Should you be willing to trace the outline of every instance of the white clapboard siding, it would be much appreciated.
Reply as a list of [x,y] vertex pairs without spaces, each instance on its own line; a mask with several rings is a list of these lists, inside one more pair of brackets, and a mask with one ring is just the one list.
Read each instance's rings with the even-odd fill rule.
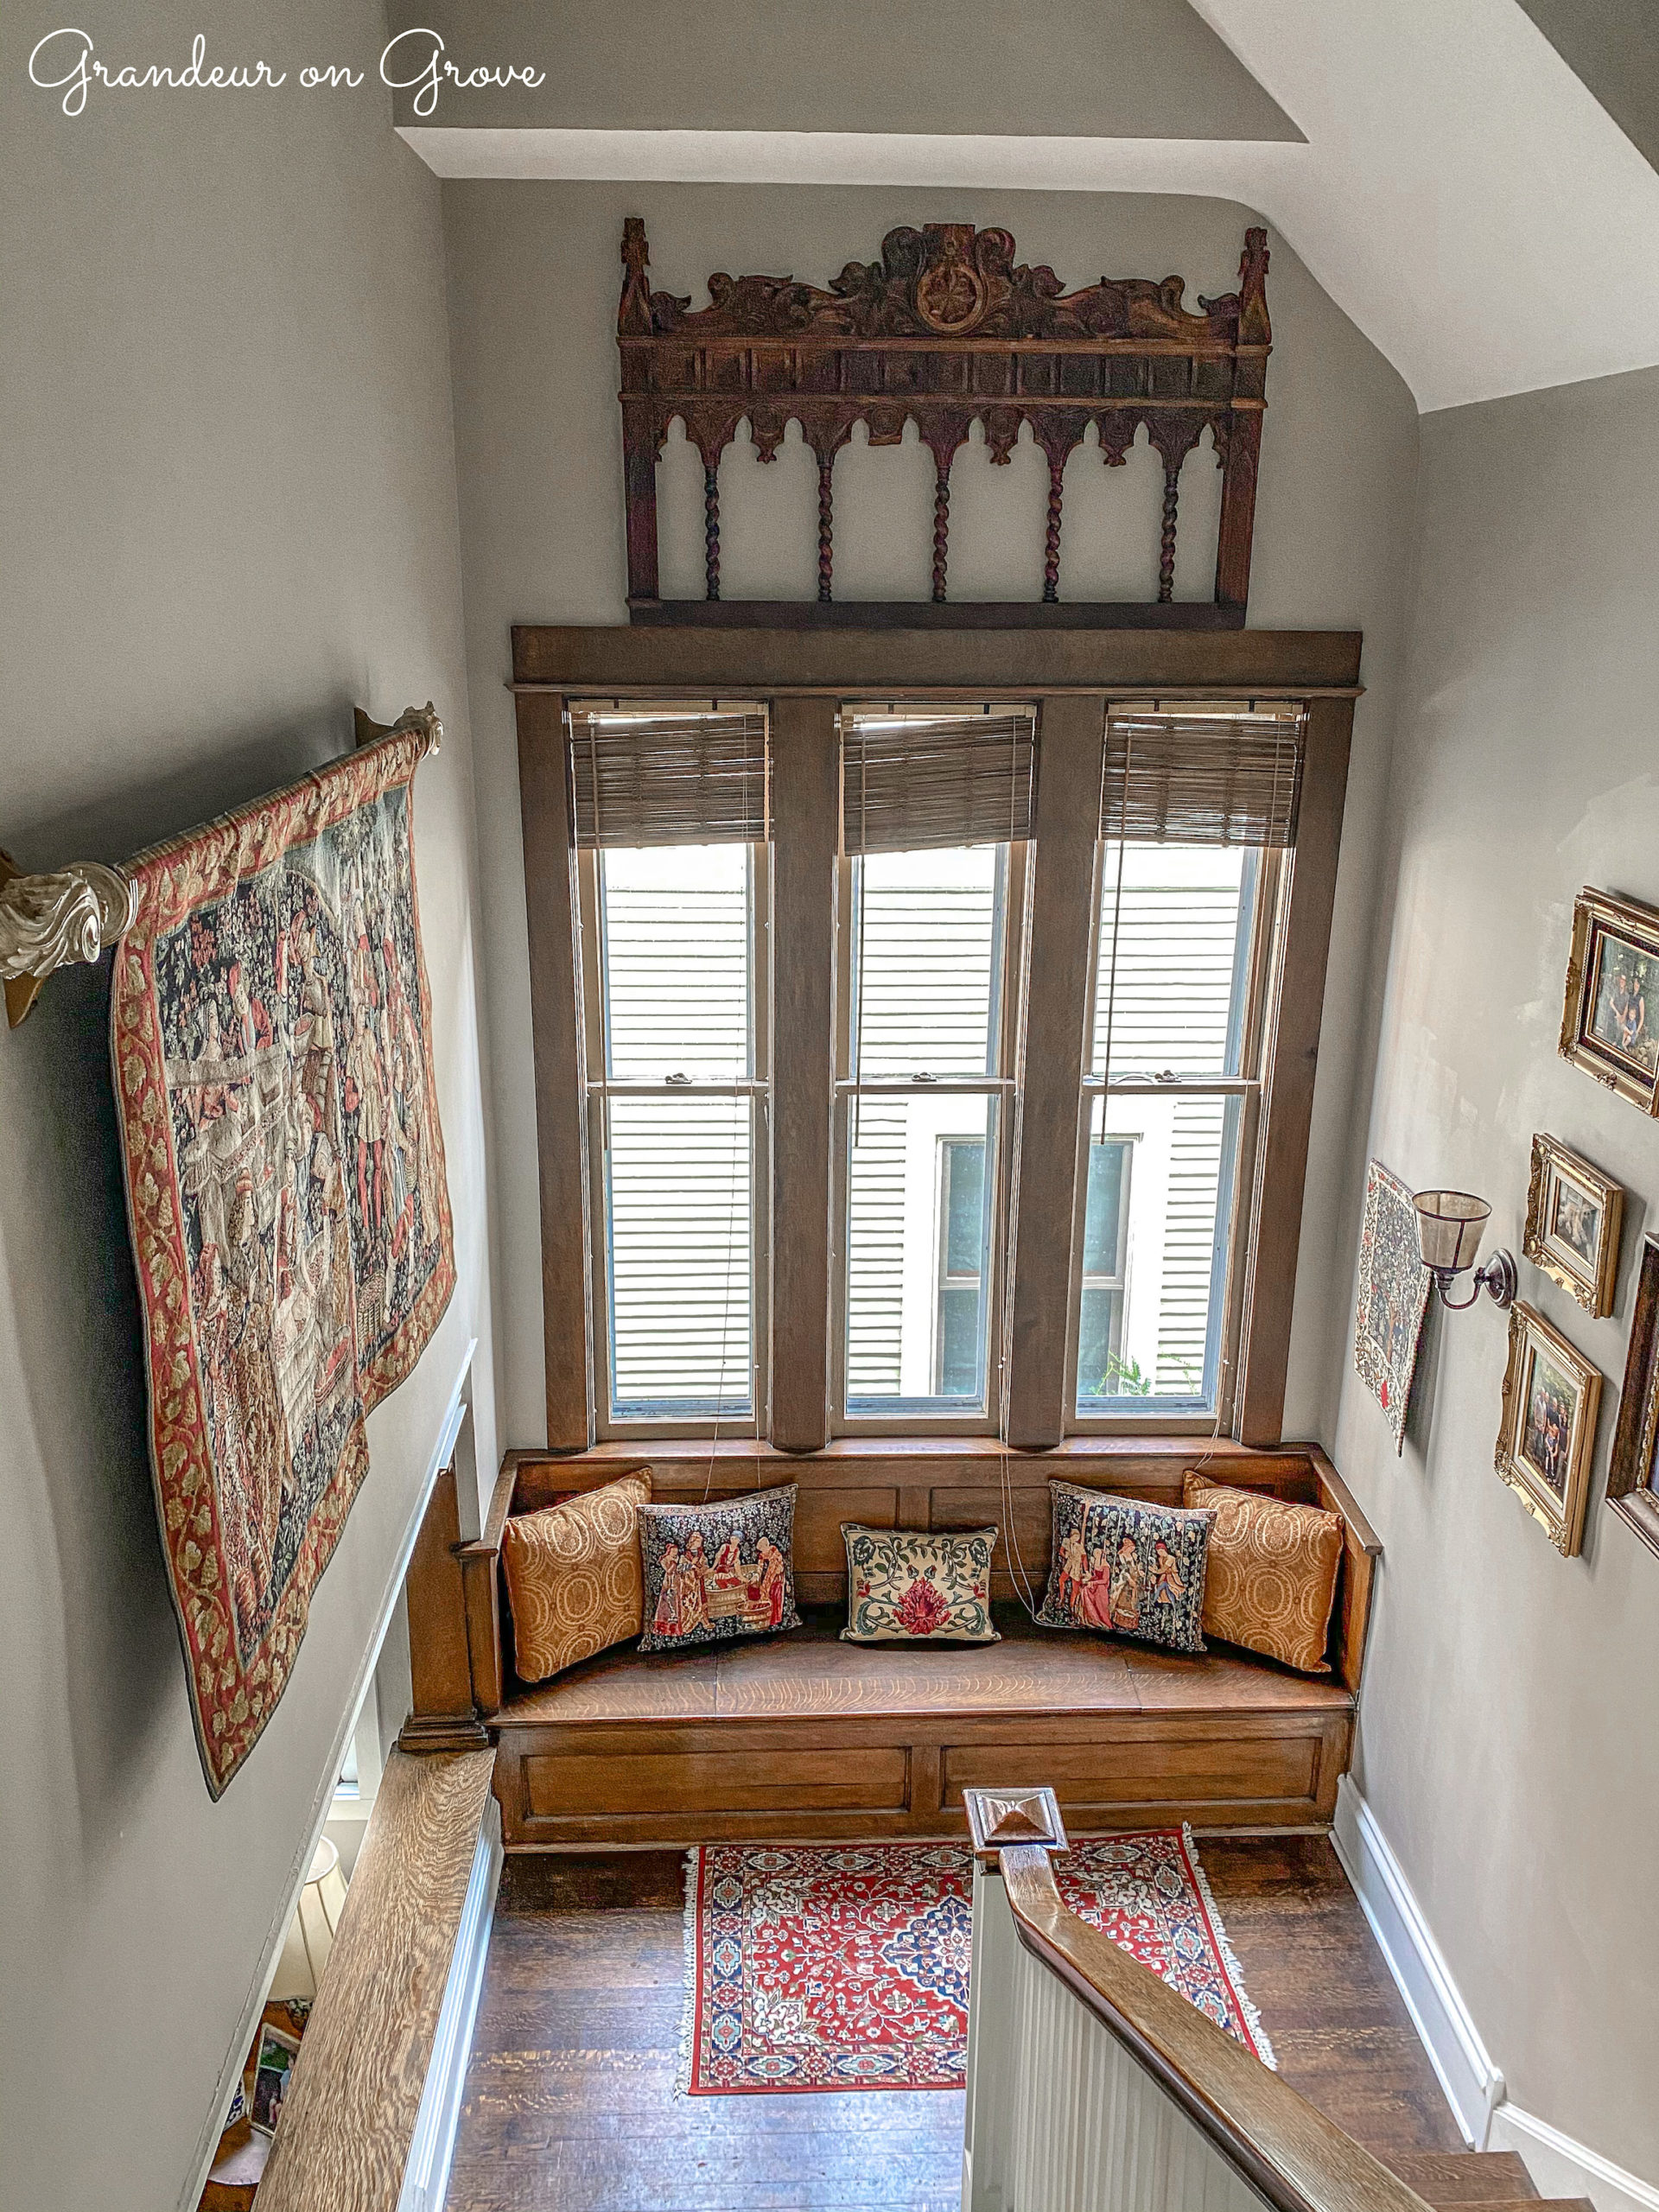
[[1156,1387],[1160,1395],[1194,1396],[1202,1390],[1210,1306],[1217,1204],[1225,1108],[1218,1097],[1179,1100],[1174,1107],[1167,1206],[1160,1285]]
[[1103,1074],[1109,1030],[1113,1074],[1173,1072],[1188,1077],[1224,1073],[1238,938],[1243,853],[1200,848],[1129,848],[1126,853],[1121,899],[1116,893],[1116,848],[1108,847],[1103,870],[1101,938],[1094,1030],[1094,1072]]

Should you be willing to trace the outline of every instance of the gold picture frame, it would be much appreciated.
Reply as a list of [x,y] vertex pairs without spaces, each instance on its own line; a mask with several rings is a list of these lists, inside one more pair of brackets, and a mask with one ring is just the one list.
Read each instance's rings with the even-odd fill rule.
[[1651,1116],[1659,1116],[1659,909],[1588,887],[1576,899],[1559,1049],[1563,1057]]
[[1651,1549],[1659,1553],[1659,1469],[1655,1463],[1659,1446],[1659,1236],[1644,1237],[1624,1375],[1609,1466],[1608,1503],[1612,1512],[1624,1521]]
[[1517,1300],[1510,1313],[1508,1364],[1503,1384],[1503,1414],[1495,1459],[1497,1471],[1545,1530],[1564,1558],[1580,1553],[1603,1376],[1534,1308]]
[[1523,1255],[1572,1296],[1592,1317],[1603,1318],[1613,1312],[1618,1262],[1624,1196],[1623,1187],[1549,1134],[1539,1132],[1533,1138],[1530,1180],[1522,1248]]

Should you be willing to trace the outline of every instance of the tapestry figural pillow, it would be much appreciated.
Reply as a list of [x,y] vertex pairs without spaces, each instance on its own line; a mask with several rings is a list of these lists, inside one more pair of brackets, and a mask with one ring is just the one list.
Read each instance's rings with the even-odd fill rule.
[[1325,1652],[1343,1545],[1342,1520],[1334,1512],[1211,1482],[1195,1470],[1185,1476],[1183,1492],[1185,1505],[1213,1510],[1202,1625],[1212,1636],[1267,1655],[1305,1673],[1330,1673]]
[[849,1617],[841,1636],[854,1643],[870,1643],[923,1639],[976,1643],[1000,1640],[990,1613],[990,1559],[998,1532],[995,1526],[969,1533],[893,1531],[843,1523],[848,1572]]
[[1051,1480],[1052,1551],[1049,1582],[1038,1619],[1043,1625],[1095,1630],[1135,1638],[1185,1653],[1201,1653],[1206,1560],[1211,1516],[1207,1512],[1160,1506]]
[[640,1509],[639,1532],[645,1594],[642,1651],[665,1649],[798,1627],[792,1573],[792,1530],[798,1485],[791,1484],[702,1507],[648,1504]]
[[551,1507],[507,1519],[502,1533],[502,1554],[512,1610],[515,1671],[526,1682],[540,1681],[613,1645],[640,1633],[643,1595],[638,1514],[652,1496],[652,1471],[647,1468]]

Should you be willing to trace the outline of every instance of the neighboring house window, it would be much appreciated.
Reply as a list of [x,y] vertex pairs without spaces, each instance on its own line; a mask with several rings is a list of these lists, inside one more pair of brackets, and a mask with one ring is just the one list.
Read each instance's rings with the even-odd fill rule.
[[1127,1261],[1129,1192],[1133,1143],[1127,1137],[1092,1141],[1088,1147],[1080,1288],[1077,1365],[1080,1401],[1122,1395],[1138,1370],[1127,1368],[1122,1355]]
[[838,1084],[838,1211],[845,1235],[837,1283],[842,1415],[853,1427],[915,1417],[993,1426],[999,1382],[988,1353],[997,1332],[996,1286],[1003,1243],[1015,993],[1008,987],[1011,848],[1005,843],[871,854],[843,864],[843,978],[848,1005],[842,1080]]
[[939,1140],[939,1258],[933,1388],[935,1395],[951,1399],[970,1395],[976,1389],[984,1342],[985,1229],[987,1217],[984,1199],[986,1149],[983,1139],[950,1138]]

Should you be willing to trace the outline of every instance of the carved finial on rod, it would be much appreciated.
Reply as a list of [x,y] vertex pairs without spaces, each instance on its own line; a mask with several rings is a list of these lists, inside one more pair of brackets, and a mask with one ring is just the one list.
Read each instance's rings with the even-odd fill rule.
[[392,725],[382,725],[373,721],[362,708],[354,709],[354,744],[358,748],[388,734],[421,734],[426,737],[428,753],[440,752],[444,728],[433,702],[429,701],[424,708],[409,707]]
[[24,875],[5,853],[0,851],[0,979],[3,979],[9,1025],[16,1028],[29,1013],[46,977],[56,969],[78,963],[92,963],[130,927],[138,909],[139,888],[121,870],[91,861],[48,874]]

